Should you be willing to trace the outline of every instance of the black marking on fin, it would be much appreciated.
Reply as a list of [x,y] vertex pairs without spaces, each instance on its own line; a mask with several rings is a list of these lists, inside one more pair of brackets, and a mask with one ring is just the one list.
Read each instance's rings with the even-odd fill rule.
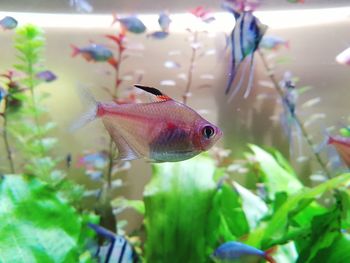
[[162,93],[157,89],[153,87],[144,86],[135,84],[134,86],[137,88],[141,89],[147,92],[157,96],[163,96],[164,94]]

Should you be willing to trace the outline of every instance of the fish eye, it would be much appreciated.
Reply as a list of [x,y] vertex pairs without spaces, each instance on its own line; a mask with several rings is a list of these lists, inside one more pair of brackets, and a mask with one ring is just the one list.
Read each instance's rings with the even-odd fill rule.
[[215,133],[215,131],[213,127],[209,126],[205,126],[202,130],[202,132],[203,136],[207,139],[211,138]]

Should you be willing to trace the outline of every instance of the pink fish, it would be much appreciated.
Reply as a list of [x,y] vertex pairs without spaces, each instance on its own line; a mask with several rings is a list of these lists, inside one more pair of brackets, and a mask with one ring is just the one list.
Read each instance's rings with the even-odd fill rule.
[[95,101],[93,97],[85,92],[85,97],[95,105],[72,126],[73,130],[83,126],[89,122],[99,118],[101,119],[106,129],[116,144],[119,152],[118,160],[132,160],[142,158],[155,162],[173,162],[185,160],[193,157],[204,151],[208,150],[222,135],[222,131],[217,127],[201,117],[197,112],[185,105],[172,99],[155,88],[138,85],[134,86],[154,95],[156,101],[148,103],[118,104],[114,102],[110,102],[104,103]]
[[333,145],[343,161],[349,169],[350,167],[350,138],[346,137],[338,136],[329,136],[328,140],[328,144]]

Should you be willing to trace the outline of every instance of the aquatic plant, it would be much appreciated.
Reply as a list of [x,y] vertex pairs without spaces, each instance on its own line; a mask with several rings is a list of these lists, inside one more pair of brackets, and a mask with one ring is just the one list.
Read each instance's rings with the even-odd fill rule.
[[42,32],[39,28],[29,25],[16,30],[15,47],[18,53],[17,57],[20,62],[13,66],[17,69],[17,73],[15,81],[13,80],[14,76],[8,76],[9,96],[7,100],[9,110],[11,105],[15,100],[21,105],[16,112],[11,112],[9,129],[12,135],[17,138],[18,146],[20,149],[26,164],[24,166],[26,172],[37,176],[47,181],[52,180],[51,176],[58,161],[48,156],[49,151],[52,149],[57,141],[55,138],[47,136],[48,132],[56,126],[51,122],[41,123],[41,119],[47,110],[39,104],[46,98],[47,94],[43,93],[39,93],[37,89],[43,81],[35,76],[44,69],[42,65],[43,61],[42,56],[45,40]]
[[2,223],[0,227],[1,241],[0,259],[5,262],[92,262],[92,255],[86,249],[88,243],[94,235],[93,231],[87,228],[86,222],[97,222],[98,219],[94,216],[87,214],[80,214],[71,206],[60,198],[52,187],[32,176],[22,175],[6,175],[1,178],[0,183],[0,199],[2,204],[0,207],[0,219]]
[[[193,28],[186,28],[189,34],[189,38],[188,38],[191,50],[191,54],[189,57],[189,62],[188,69],[186,75],[186,83],[184,92],[182,96],[182,101],[185,105],[188,99],[191,95],[191,89],[193,80],[193,76],[195,67],[195,63],[196,63],[198,58],[204,55],[200,53],[202,46],[199,40],[200,35],[207,34],[207,31],[203,30],[200,30],[196,27]],[[211,15],[209,11],[206,10],[202,7],[197,7],[190,12],[199,20],[204,23],[210,23],[215,19]]]
[[[229,166],[216,168],[214,160],[204,155],[179,163],[153,164],[153,174],[151,182],[145,187],[143,205],[141,201],[124,201],[124,206],[132,207],[144,215],[146,238],[143,254],[145,262],[212,262],[211,255],[217,246],[227,241],[237,240],[263,250],[271,249],[275,251],[272,256],[279,262],[315,262],[328,253],[332,259],[344,249],[340,245],[350,246],[349,238],[346,230],[349,226],[349,216],[347,211],[349,203],[349,192],[346,187],[350,180],[350,174],[340,175],[313,188],[308,188],[301,183],[291,167],[278,151],[272,149],[266,151],[257,146],[250,145],[251,152],[246,153],[245,162],[237,164],[245,169],[247,178],[250,178],[251,189],[246,188],[230,179],[235,174]],[[320,198],[333,189],[338,189],[341,195],[333,196],[325,205]],[[349,259],[350,255],[347,251],[341,257]],[[120,200],[116,202],[120,205]]]
[[[0,228],[0,232],[2,237],[1,244],[0,258],[6,262],[92,262],[92,254],[87,249],[87,245],[91,242],[94,235],[93,231],[87,228],[86,222],[98,222],[98,217],[88,212],[78,212],[77,207],[83,193],[83,188],[65,178],[65,173],[55,167],[62,159],[51,157],[50,152],[58,139],[48,136],[49,132],[56,126],[53,122],[47,120],[46,111],[43,102],[48,95],[38,90],[39,84],[53,80],[52,75],[48,80],[43,65],[43,50],[45,43],[45,39],[41,30],[33,25],[26,25],[16,30],[15,47],[18,52],[18,63],[14,65],[17,71],[11,70],[1,75],[5,79],[6,95],[4,99],[5,104],[3,115],[5,122],[3,128],[6,132],[7,152],[12,174],[9,174],[4,170],[0,179],[0,197],[2,205],[0,209],[0,217],[3,223]],[[12,155],[13,148],[16,148],[16,166]],[[10,148],[10,141],[13,142]]]
[[[130,168],[130,164],[127,162],[116,162],[117,148],[110,135],[108,138],[108,144],[105,149],[103,149],[96,153],[90,153],[80,159],[87,157],[87,155],[104,156],[105,161],[101,167],[88,170],[86,168],[86,173],[91,177],[102,182],[102,185],[100,189],[90,191],[85,194],[96,196],[97,203],[95,207],[96,212],[101,215],[101,225],[116,233],[117,222],[110,203],[113,198],[112,195],[113,190],[121,186],[123,182],[118,178],[117,178],[120,173]],[[112,58],[114,62],[112,65],[114,76],[113,86],[101,88],[109,95],[111,100],[120,103],[131,103],[136,101],[135,92],[126,90],[123,86],[130,76],[130,74],[136,76],[137,82],[141,82],[142,74],[137,75],[133,72],[123,73],[122,69],[124,64],[128,57],[133,55],[128,53],[132,48],[127,38],[127,31],[121,29],[115,34],[109,34],[105,36],[108,40],[111,40],[115,48],[112,49],[115,53]]]

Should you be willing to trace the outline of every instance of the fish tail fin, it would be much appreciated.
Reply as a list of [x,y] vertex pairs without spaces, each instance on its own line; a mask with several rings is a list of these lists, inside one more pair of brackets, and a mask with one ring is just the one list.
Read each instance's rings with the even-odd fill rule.
[[272,263],[276,263],[275,259],[270,255],[268,254],[266,254],[265,258],[268,262]]
[[117,68],[118,62],[114,57],[110,57],[112,58],[108,59],[108,63],[115,68]]
[[119,19],[116,13],[113,13],[112,16],[112,20],[113,18],[111,25],[112,27]]
[[235,79],[236,71],[234,64],[234,62],[232,62],[231,67],[229,74],[229,77],[225,91],[226,96],[229,92],[233,83],[234,79]]
[[94,120],[99,116],[100,116],[101,107],[100,106],[101,104],[97,101],[95,99],[86,87],[78,86],[78,90],[80,94],[81,100],[82,98],[83,103],[88,105],[88,110],[84,113],[70,126],[69,131],[73,132],[89,123],[90,122]]
[[270,255],[275,252],[276,252],[277,248],[276,246],[274,247],[273,247],[265,251],[265,258],[267,262],[272,263],[276,263],[276,260]]
[[76,56],[80,53],[80,49],[76,46],[72,44],[71,45],[72,50],[71,57],[75,57]]

